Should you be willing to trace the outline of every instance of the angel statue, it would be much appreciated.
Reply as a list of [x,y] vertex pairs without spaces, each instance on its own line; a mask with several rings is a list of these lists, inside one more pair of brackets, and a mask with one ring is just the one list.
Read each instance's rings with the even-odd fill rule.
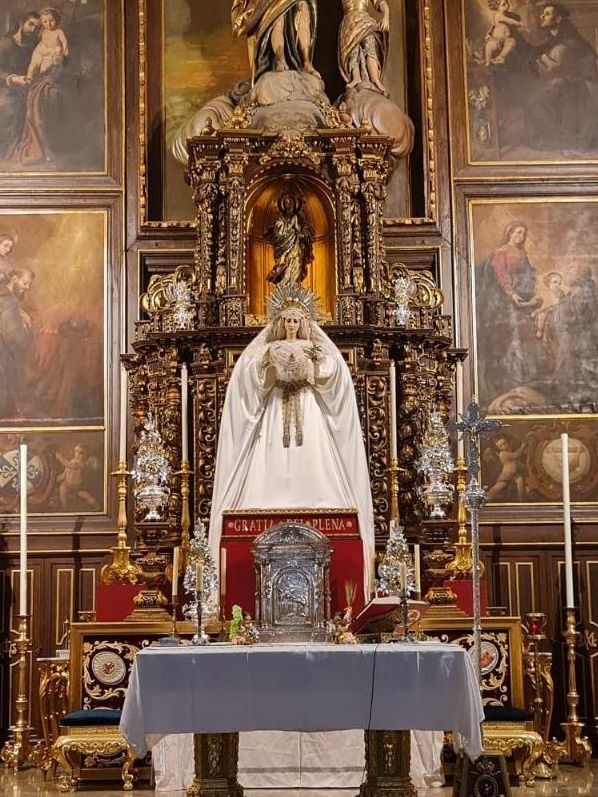
[[374,524],[369,472],[352,377],[343,355],[316,322],[316,301],[314,295],[295,283],[275,286],[269,301],[267,325],[245,349],[236,362],[227,389],[220,426],[210,524],[210,544],[214,559],[218,563],[223,511],[242,509],[258,511],[276,509],[356,509],[364,551],[364,592],[368,599],[374,558]]
[[306,277],[308,272],[308,265],[314,261],[313,246],[313,229],[303,212],[303,201],[299,196],[290,192],[280,194],[277,204],[279,213],[272,227],[266,231],[265,238],[274,248],[275,264],[266,277],[268,281],[275,284],[301,283]]
[[[387,0],[343,0],[343,8],[344,14],[340,29],[338,50],[339,66],[348,89],[369,81],[383,94],[388,94],[382,81],[382,75],[388,49],[388,34],[390,26],[390,12]],[[371,4],[382,16],[379,22],[371,15],[369,9]]]
[[231,15],[233,32],[236,37],[247,36],[253,84],[266,72],[273,71],[299,70],[320,77],[313,65],[313,55],[317,22],[317,0],[233,0]]

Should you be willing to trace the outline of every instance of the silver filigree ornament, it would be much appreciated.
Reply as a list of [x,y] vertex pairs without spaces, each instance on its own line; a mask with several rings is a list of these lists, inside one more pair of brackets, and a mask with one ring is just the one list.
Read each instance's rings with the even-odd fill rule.
[[[215,598],[218,592],[218,576],[216,567],[211,553],[204,523],[200,519],[196,519],[193,535],[190,540],[189,549],[183,584],[186,591],[195,595],[195,600],[183,605],[183,615],[191,622],[196,623],[198,618],[198,607],[200,605],[204,621],[209,621],[218,617],[218,608]],[[197,564],[202,566],[202,584],[197,584]]]
[[454,470],[454,464],[450,448],[449,439],[440,413],[435,409],[430,415],[422,444],[420,457],[417,463],[417,468],[424,474],[425,485],[419,489],[430,510],[430,518],[435,519],[445,519],[445,506],[450,503],[455,488],[449,481]]
[[407,598],[415,589],[415,582],[413,561],[407,541],[404,535],[404,528],[395,520],[391,520],[390,531],[383,559],[378,569],[379,578],[378,589],[387,594]]
[[180,280],[168,286],[167,293],[167,298],[173,303],[174,307],[172,314],[173,325],[176,330],[192,330],[195,316],[195,312],[192,299],[190,284],[184,280]]
[[411,298],[414,291],[414,285],[410,278],[406,276],[399,276],[394,280],[393,285],[394,302],[393,315],[396,325],[400,327],[408,327],[411,317],[411,313],[409,307]]
[[147,416],[135,457],[134,464],[131,476],[135,484],[134,495],[137,504],[145,513],[144,520],[153,521],[162,520],[162,511],[171,493],[167,483],[171,473],[171,468],[167,458],[161,436],[157,430],[154,418],[150,411]]

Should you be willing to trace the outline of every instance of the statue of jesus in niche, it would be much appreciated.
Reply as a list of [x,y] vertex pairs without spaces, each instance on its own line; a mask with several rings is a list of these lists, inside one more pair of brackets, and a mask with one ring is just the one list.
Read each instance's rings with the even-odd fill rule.
[[317,22],[317,0],[233,0],[231,15],[233,32],[236,37],[247,36],[253,84],[266,72],[291,70],[302,71],[320,77],[313,65],[313,55]]
[[295,283],[299,284],[307,277],[308,267],[314,260],[313,245],[313,229],[303,212],[303,200],[297,195],[290,192],[285,192],[280,195],[277,204],[279,212],[273,226],[266,231],[265,236],[267,241],[272,244],[274,248],[275,264],[266,277],[268,281],[275,284],[288,284]]

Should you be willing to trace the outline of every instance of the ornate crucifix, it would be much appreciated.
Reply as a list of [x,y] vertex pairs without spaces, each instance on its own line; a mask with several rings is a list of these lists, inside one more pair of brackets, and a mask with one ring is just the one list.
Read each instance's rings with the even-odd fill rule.
[[467,468],[470,478],[461,500],[470,513],[472,542],[472,582],[474,625],[474,663],[480,687],[482,675],[480,663],[481,655],[481,617],[480,594],[480,559],[479,536],[479,511],[485,502],[487,497],[485,490],[479,482],[480,464],[480,438],[485,434],[499,431],[506,425],[497,420],[487,420],[474,398],[468,405],[466,415],[460,416],[460,420],[449,423],[448,430],[460,433],[468,441]]

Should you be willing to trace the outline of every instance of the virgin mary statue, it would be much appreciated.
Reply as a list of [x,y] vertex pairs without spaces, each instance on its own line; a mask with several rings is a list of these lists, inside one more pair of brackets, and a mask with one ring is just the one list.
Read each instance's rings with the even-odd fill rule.
[[221,419],[210,525],[210,543],[214,560],[218,563],[223,512],[228,510],[313,509],[351,509],[357,512],[364,553],[364,598],[369,598],[374,558],[374,520],[368,466],[352,378],[342,354],[315,321],[316,302],[314,296],[297,284],[275,286],[269,302],[269,323],[242,353],[234,367],[227,390]]

